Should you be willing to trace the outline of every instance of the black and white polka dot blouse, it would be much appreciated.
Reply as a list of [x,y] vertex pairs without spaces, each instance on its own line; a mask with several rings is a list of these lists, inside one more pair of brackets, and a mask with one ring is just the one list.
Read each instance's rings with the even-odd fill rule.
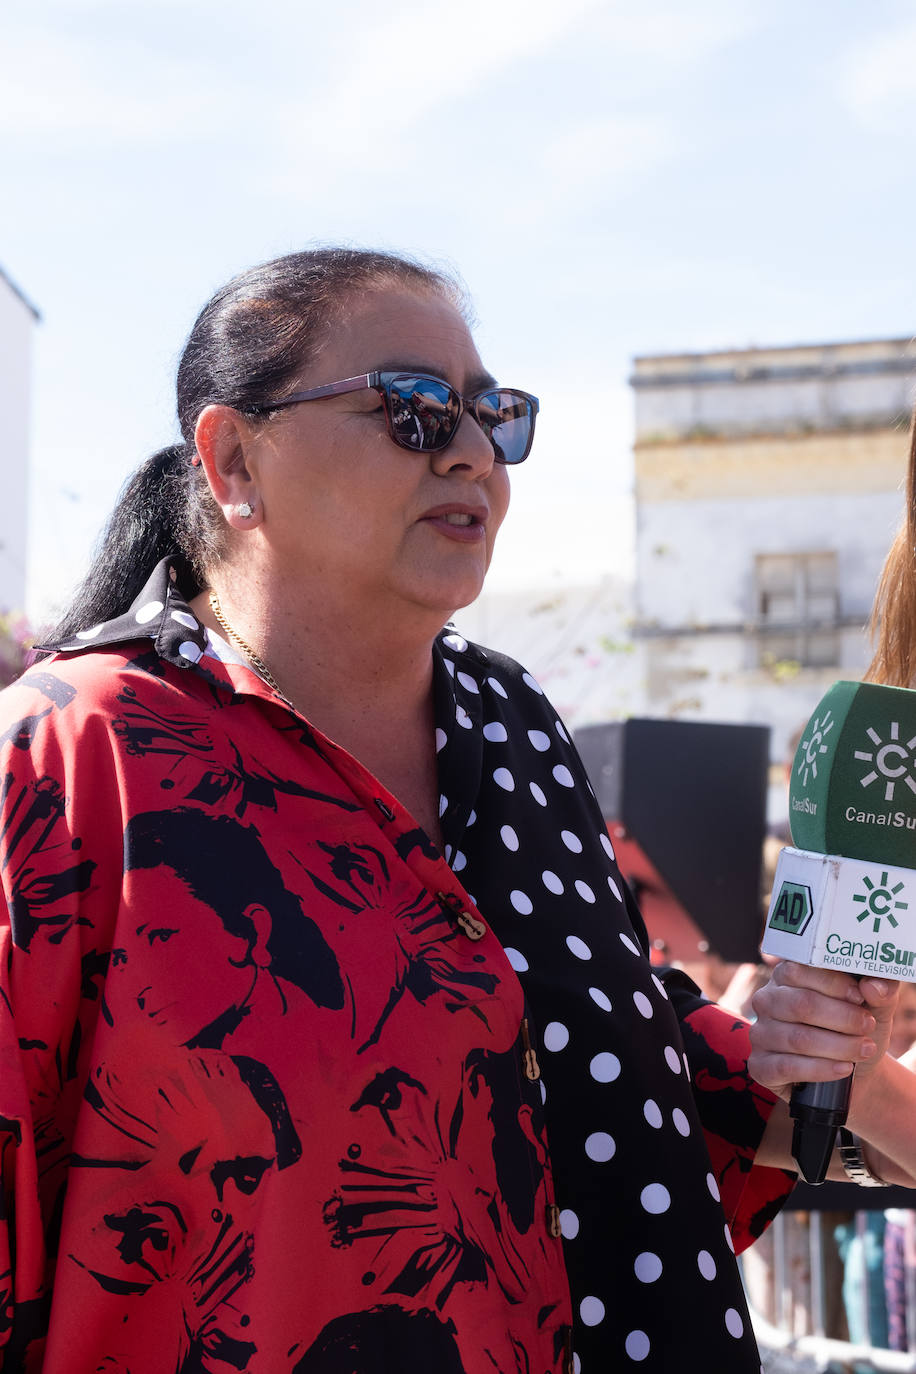
[[[703,1369],[729,1371],[757,1370],[759,1363],[696,1098],[714,1101],[712,1135],[730,1169],[747,1181],[750,1159],[765,1122],[766,1098],[753,1092],[743,1064],[743,1026],[702,1000],[686,979],[675,977],[671,995],[645,955],[644,929],[615,862],[611,841],[577,752],[537,682],[517,665],[450,632],[442,636],[437,681],[440,808],[449,862],[504,945],[525,990],[536,1031],[546,1122],[575,1320],[575,1368],[585,1371]],[[765,1168],[743,1191],[736,1228],[759,1229],[791,1187],[785,1175]],[[688,1025],[686,1054],[679,1018]],[[709,1091],[691,1090],[697,1078]]]

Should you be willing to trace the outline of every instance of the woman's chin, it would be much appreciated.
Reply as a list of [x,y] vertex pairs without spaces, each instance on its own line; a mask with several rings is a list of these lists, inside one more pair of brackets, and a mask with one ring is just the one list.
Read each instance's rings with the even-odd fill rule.
[[415,605],[424,607],[441,618],[443,623],[456,611],[469,605],[477,599],[483,590],[485,579],[485,568],[463,569],[460,575],[445,576],[441,574],[419,575],[403,588],[409,600]]

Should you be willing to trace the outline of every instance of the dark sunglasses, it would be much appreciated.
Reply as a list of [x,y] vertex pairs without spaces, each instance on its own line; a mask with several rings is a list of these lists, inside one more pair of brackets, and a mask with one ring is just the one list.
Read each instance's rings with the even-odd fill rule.
[[505,464],[519,464],[527,458],[532,444],[539,403],[536,397],[520,390],[501,388],[488,389],[465,398],[445,381],[428,375],[399,372],[377,371],[303,391],[269,404],[243,408],[248,413],[269,413],[295,404],[364,389],[376,389],[382,401],[389,435],[396,444],[412,451],[439,452],[446,448],[454,437],[464,410],[469,411],[492,444],[496,461]]

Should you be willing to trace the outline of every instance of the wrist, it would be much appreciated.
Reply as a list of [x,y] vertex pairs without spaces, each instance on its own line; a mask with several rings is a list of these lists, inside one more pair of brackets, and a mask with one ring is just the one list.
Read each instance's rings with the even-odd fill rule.
[[842,1126],[838,1131],[837,1140],[837,1148],[842,1166],[847,1178],[859,1186],[868,1187],[889,1187],[888,1182],[877,1173],[865,1154],[865,1143],[855,1134]]
[[869,1124],[873,1125],[877,1114],[879,1119],[884,1116],[889,1101],[893,1101],[891,1082],[896,1063],[884,1056],[864,1075],[859,1065],[855,1067],[849,1114],[848,1127],[853,1131],[866,1128]]

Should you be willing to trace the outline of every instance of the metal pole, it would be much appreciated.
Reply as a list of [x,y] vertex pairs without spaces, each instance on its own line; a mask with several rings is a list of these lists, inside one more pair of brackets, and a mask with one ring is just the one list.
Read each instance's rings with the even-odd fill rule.
[[866,1249],[867,1241],[867,1224],[868,1216],[866,1212],[859,1211],[855,1215],[856,1238],[860,1243],[862,1277],[858,1295],[860,1306],[860,1313],[865,1334],[865,1344],[872,1345],[871,1334],[869,1292]]
[[824,1276],[824,1258],[822,1214],[818,1211],[809,1213],[809,1240],[810,1296],[813,1333],[816,1337],[824,1337],[826,1333],[826,1306]]
[[780,1212],[775,1218],[772,1224],[773,1238],[773,1275],[774,1297],[774,1320],[777,1327],[784,1330],[786,1326],[786,1269],[785,1250],[786,1242],[784,1213]]

